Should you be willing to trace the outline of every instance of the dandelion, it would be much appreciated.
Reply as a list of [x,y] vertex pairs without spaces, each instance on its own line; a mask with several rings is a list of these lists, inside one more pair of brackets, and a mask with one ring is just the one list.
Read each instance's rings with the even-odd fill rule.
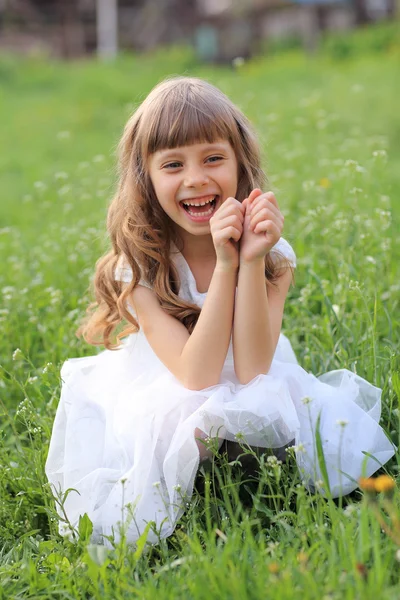
[[395,480],[391,477],[387,475],[381,475],[375,479],[375,489],[377,492],[390,493],[394,490],[395,486]]
[[298,561],[303,565],[305,565],[306,564],[308,560],[308,556],[307,555],[304,551],[300,551],[297,556]]
[[268,565],[268,569],[271,574],[278,574],[279,572],[279,567],[278,563],[274,562],[273,562]]
[[395,480],[391,477],[387,475],[382,475],[376,478],[367,478],[361,477],[359,480],[359,485],[362,490],[369,492],[375,492],[392,493],[396,485]]
[[325,188],[329,188],[331,185],[331,183],[329,179],[325,177],[319,181],[319,183],[320,187]]
[[369,478],[361,477],[358,482],[359,484],[360,489],[364,491],[372,502],[375,502],[376,491],[375,487],[375,483],[373,479]]

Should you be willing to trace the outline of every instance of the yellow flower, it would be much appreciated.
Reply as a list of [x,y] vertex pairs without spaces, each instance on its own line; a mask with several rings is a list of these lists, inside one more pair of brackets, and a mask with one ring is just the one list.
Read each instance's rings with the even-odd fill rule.
[[375,490],[378,492],[390,492],[394,490],[395,486],[395,480],[391,477],[387,475],[381,475],[375,479]]
[[389,494],[394,490],[396,486],[395,481],[393,478],[387,475],[382,475],[375,478],[367,478],[361,477],[359,480],[359,487],[364,491],[368,493],[374,493],[381,492]]
[[331,183],[329,179],[325,177],[324,176],[319,182],[320,187],[325,188],[327,188],[331,186]]
[[375,493],[376,491],[375,485],[375,481],[373,478],[369,478],[361,477],[358,482],[361,489],[369,493]]
[[277,574],[279,571],[279,565],[275,562],[273,562],[268,565],[268,569],[271,574]]
[[300,551],[297,556],[298,561],[303,565],[305,565],[306,564],[308,560],[308,556],[307,555],[304,551]]

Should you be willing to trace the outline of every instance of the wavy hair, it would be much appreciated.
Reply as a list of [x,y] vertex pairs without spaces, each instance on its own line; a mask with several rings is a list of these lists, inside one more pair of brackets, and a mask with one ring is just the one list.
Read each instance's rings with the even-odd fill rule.
[[[247,118],[220,90],[204,80],[190,77],[174,77],[159,83],[141,104],[127,122],[119,146],[119,184],[108,211],[107,226],[112,246],[110,251],[97,262],[94,280],[95,302],[88,307],[89,314],[77,332],[93,345],[101,344],[115,350],[124,336],[139,331],[139,323],[129,309],[128,298],[141,279],[145,280],[154,291],[163,309],[183,323],[191,334],[201,311],[197,305],[182,300],[178,295],[180,286],[179,275],[170,257],[172,242],[182,251],[183,244],[157,199],[147,168],[149,156],[157,151],[198,143],[212,143],[221,139],[229,141],[236,155],[238,166],[238,184],[236,198],[242,202],[254,188],[264,186],[266,179],[260,164],[260,150],[255,134]],[[132,280],[126,285],[115,279],[115,272],[122,262],[132,273]],[[265,274],[268,281],[274,283],[278,277],[277,269],[268,254],[265,260]]]

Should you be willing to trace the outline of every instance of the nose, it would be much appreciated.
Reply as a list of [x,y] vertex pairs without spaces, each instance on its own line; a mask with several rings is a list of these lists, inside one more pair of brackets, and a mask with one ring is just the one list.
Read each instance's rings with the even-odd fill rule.
[[208,184],[209,178],[205,170],[201,166],[197,165],[193,165],[187,167],[184,180],[184,185],[189,188],[196,188],[201,187]]

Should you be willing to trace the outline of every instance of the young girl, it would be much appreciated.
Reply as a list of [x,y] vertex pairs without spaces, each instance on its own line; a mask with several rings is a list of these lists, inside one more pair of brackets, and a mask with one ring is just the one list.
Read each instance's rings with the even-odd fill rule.
[[[82,330],[89,343],[104,343],[107,349],[96,356],[67,360],[61,371],[63,385],[46,466],[47,475],[58,497],[69,489],[63,509],[72,527],[85,512],[92,519],[96,540],[118,533],[119,523],[125,523],[128,540],[134,542],[151,520],[163,538],[171,534],[190,497],[200,461],[210,456],[206,438],[234,441],[240,439],[255,447],[277,449],[291,443],[296,445],[296,458],[303,482],[310,488],[321,487],[322,475],[315,448],[316,428],[320,433],[332,497],[353,491],[361,474],[371,475],[394,454],[394,448],[379,425],[381,391],[348,369],[333,371],[317,378],[301,369],[288,340],[281,332],[283,309],[297,259],[291,247],[281,236],[284,219],[273,193],[260,191],[264,183],[256,138],[246,118],[220,90],[197,78],[179,77],[158,84],[127,123],[120,145],[120,182],[107,219],[113,249],[98,262],[95,279],[96,310]],[[62,523],[60,530],[67,535],[70,526]],[[155,542],[158,536],[150,530],[148,540]],[[114,335],[123,320],[128,327]]]

